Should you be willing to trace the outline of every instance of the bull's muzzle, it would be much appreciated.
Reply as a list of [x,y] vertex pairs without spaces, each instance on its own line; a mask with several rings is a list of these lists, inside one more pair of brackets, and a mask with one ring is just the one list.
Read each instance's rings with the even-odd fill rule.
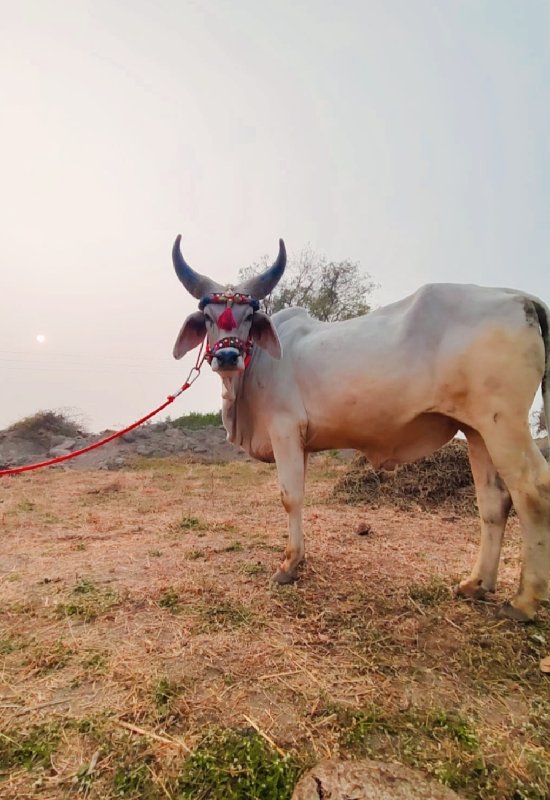
[[218,349],[211,363],[212,369],[215,371],[231,371],[244,369],[244,360],[241,353],[237,348],[231,347]]
[[224,372],[230,372],[243,371],[245,368],[252,349],[253,343],[250,337],[245,341],[235,337],[225,337],[214,344],[213,348],[208,348],[205,358],[211,365],[213,371],[221,373]]

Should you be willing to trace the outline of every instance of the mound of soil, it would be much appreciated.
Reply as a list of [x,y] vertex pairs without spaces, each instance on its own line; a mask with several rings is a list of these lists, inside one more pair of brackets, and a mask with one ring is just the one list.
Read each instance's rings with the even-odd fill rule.
[[[139,458],[154,458],[177,457],[183,460],[204,463],[217,463],[248,459],[247,455],[226,441],[226,431],[220,426],[212,426],[194,430],[184,430],[165,422],[144,425],[104,446],[71,460],[63,461],[64,468],[79,469],[123,469]],[[20,466],[66,455],[106,437],[114,431],[107,430],[98,435],[86,433],[78,428],[64,428],[55,420],[38,415],[0,432],[0,469]]]
[[476,513],[475,489],[469,463],[466,442],[454,440],[430,456],[411,464],[404,465],[391,472],[375,471],[363,455],[357,455],[352,461],[349,469],[338,482],[334,490],[334,497],[356,503],[367,503],[372,507],[388,504],[401,509],[408,510],[417,507],[424,509],[444,508],[448,510],[464,513]]

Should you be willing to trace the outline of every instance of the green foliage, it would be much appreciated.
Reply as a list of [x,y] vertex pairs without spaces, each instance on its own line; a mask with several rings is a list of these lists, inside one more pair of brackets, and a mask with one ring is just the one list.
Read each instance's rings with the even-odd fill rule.
[[62,669],[67,665],[74,654],[74,650],[61,641],[58,641],[52,644],[38,646],[33,650],[29,652],[25,660],[28,665],[40,675],[45,675]]
[[194,516],[183,516],[175,526],[181,530],[192,530],[197,531],[204,530],[206,526],[204,522],[198,518]]
[[213,800],[289,800],[298,776],[298,767],[290,756],[282,756],[270,747],[258,733],[252,729],[239,730],[212,729],[202,740],[196,750],[187,760],[177,784],[176,800],[196,800],[202,798]]
[[244,626],[250,625],[253,621],[254,617],[250,609],[240,603],[228,600],[213,600],[210,604],[199,607],[197,610],[203,621],[202,630],[209,631],[224,629],[233,629]]
[[443,709],[431,709],[413,708],[392,714],[374,705],[365,709],[356,709],[330,704],[323,712],[328,715],[335,715],[340,732],[341,747],[351,755],[396,760],[432,774],[440,781],[454,789],[466,792],[466,796],[493,798],[499,790],[499,779],[508,777],[500,775],[500,767],[488,759],[482,752],[473,723],[456,712]]
[[174,613],[178,613],[180,609],[179,603],[180,599],[178,594],[174,588],[168,587],[159,598],[159,606],[168,610]]
[[[291,306],[300,306],[307,309],[310,315],[322,321],[330,321],[345,320],[368,313],[370,309],[367,299],[376,286],[369,275],[361,271],[359,264],[348,259],[341,261],[330,261],[307,246],[295,258],[290,258],[283,278],[269,297],[263,301],[264,310],[269,314]],[[265,270],[269,263],[266,256],[262,260],[241,271],[239,275],[241,280],[247,279]]]
[[116,795],[122,797],[145,797],[150,796],[147,791],[152,788],[151,774],[145,762],[140,764],[130,766],[122,765],[117,768],[114,777],[113,782]]
[[241,552],[245,549],[241,542],[237,540],[230,544],[224,548],[224,552]]
[[59,727],[55,724],[42,724],[34,727],[27,732],[10,735],[0,733],[0,770],[9,770],[18,766],[30,770],[40,767],[46,767],[50,764],[50,760],[57,747],[60,737]]
[[451,599],[451,593],[447,584],[443,581],[433,577],[427,584],[414,584],[409,587],[409,597],[419,605],[425,607],[436,606]]
[[153,695],[154,703],[158,713],[163,717],[169,713],[174,699],[180,694],[180,687],[175,683],[171,681],[166,677],[162,677],[155,685]]
[[22,512],[26,512],[31,511],[35,509],[35,503],[26,499],[22,499],[17,505],[16,510]]
[[202,413],[198,412],[190,412],[169,422],[174,427],[190,430],[195,430],[210,427],[217,427],[222,426],[221,411]]
[[101,589],[97,587],[90,581],[82,578],[74,587],[71,593],[71,597],[66,603],[58,605],[57,609],[60,614],[67,616],[76,616],[87,622],[93,621],[94,619],[110,610],[113,606],[119,603],[120,599],[116,593],[109,589]]
[[205,553],[203,550],[199,549],[192,549],[186,553],[185,558],[188,560],[197,560],[205,557]]

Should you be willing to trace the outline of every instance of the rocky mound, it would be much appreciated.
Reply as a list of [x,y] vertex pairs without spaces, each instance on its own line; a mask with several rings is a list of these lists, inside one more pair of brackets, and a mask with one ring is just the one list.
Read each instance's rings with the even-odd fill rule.
[[[65,466],[75,469],[114,469],[123,468],[139,457],[158,458],[177,456],[189,461],[215,463],[238,460],[246,460],[247,456],[226,441],[226,433],[222,426],[212,426],[194,430],[185,430],[166,422],[146,424],[102,447],[71,460],[63,462]],[[13,425],[10,429],[0,432],[0,468],[8,468],[37,462],[68,454],[106,437],[115,431],[106,430],[96,435],[87,433],[61,414],[53,412],[42,412]]]

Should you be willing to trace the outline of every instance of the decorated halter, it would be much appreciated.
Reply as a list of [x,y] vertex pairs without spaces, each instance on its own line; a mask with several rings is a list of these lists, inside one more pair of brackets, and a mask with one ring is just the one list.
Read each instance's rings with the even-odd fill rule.
[[[219,328],[227,332],[234,330],[237,326],[232,310],[232,305],[248,305],[256,312],[259,308],[259,301],[250,295],[235,292],[233,287],[228,287],[222,292],[212,293],[201,298],[199,305],[201,312],[209,303],[226,304],[226,308],[218,318],[217,323]],[[226,348],[236,348],[245,358],[245,367],[249,362],[253,345],[253,341],[251,336],[245,341],[233,336],[227,336],[217,341],[212,348],[207,344],[205,359],[210,363],[219,350]]]

